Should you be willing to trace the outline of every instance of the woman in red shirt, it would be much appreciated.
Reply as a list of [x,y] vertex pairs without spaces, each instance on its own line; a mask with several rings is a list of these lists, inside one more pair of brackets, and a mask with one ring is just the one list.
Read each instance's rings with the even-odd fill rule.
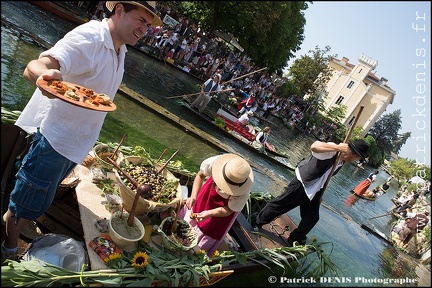
[[[219,246],[228,231],[248,200],[251,188],[254,181],[253,172],[249,164],[241,157],[237,155],[229,153],[208,158],[203,161],[197,174],[194,181],[191,196],[186,200],[185,205],[181,211],[179,217],[184,219],[190,223],[193,228],[197,231],[199,240],[198,246],[205,251],[210,258]],[[203,183],[208,176],[208,179]]]

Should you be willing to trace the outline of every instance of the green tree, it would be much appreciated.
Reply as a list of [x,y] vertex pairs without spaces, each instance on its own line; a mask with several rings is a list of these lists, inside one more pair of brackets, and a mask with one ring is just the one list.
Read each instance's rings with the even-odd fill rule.
[[405,143],[407,139],[411,136],[411,132],[409,132],[399,135],[398,132],[401,128],[402,123],[401,114],[401,110],[399,109],[391,113],[385,114],[380,117],[371,128],[368,133],[369,134],[374,137],[378,145],[382,150],[385,153],[390,155],[392,151],[397,154]]
[[327,114],[329,119],[330,119],[335,123],[341,123],[341,121],[345,116],[347,108],[347,106],[345,105],[334,105],[336,106],[331,106],[326,113]]
[[279,92],[281,97],[288,98],[292,95],[300,95],[300,92],[298,88],[296,87],[291,79],[289,79],[280,87]]
[[411,161],[404,158],[398,158],[400,159],[390,161],[389,169],[388,169],[390,174],[397,179],[398,183],[401,183],[413,177],[416,169],[414,161]]
[[329,61],[338,55],[328,55],[331,49],[330,45],[321,50],[317,45],[314,50],[310,50],[307,54],[300,57],[299,59],[295,60],[289,69],[288,74],[293,80],[293,82],[301,92],[300,96],[303,97],[308,96],[308,100],[321,102],[325,100],[326,95],[323,95],[326,85],[331,77],[332,70],[329,65]]
[[368,165],[373,166],[371,167],[377,168],[383,164],[384,162],[384,154],[379,147],[377,143],[373,137],[369,135],[367,135],[364,139],[365,142],[369,145],[369,149],[368,154],[369,154],[368,161]]
[[306,22],[303,11],[308,8],[308,4],[304,1],[191,1],[168,1],[164,3],[184,15],[190,18],[201,27],[204,31],[208,31],[210,35],[216,30],[225,33],[231,33],[245,50],[245,54],[259,67],[268,67],[270,72],[277,72],[281,74],[282,69],[287,66],[288,62],[300,48],[300,46],[304,39],[304,26]]
[[393,150],[395,153],[399,153],[399,152],[402,147],[410,137],[411,136],[411,132],[405,132],[405,133],[398,135],[397,139],[393,142],[394,147]]

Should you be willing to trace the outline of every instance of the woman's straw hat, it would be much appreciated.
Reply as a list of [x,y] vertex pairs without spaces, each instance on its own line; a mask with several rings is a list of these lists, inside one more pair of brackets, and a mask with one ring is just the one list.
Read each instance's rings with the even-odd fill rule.
[[231,153],[228,154],[220,155],[213,164],[212,169],[212,173],[213,179],[216,184],[222,191],[222,192],[230,195],[237,196],[243,195],[249,193],[254,181],[253,172],[248,162],[239,156]]
[[154,1],[106,1],[106,5],[107,9],[111,12],[113,11],[116,4],[120,3],[129,4],[141,7],[145,9],[153,15],[153,19],[152,26],[157,27],[155,26],[159,26],[163,25],[161,19],[157,16],[156,11],[156,2]]

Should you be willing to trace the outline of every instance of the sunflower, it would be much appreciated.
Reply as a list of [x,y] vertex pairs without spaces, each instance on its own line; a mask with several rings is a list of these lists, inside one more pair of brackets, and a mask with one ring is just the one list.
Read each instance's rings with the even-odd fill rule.
[[118,253],[115,253],[111,254],[106,258],[104,260],[107,266],[117,269],[121,268],[122,256],[122,254]]
[[134,256],[132,260],[131,259],[132,264],[131,265],[136,268],[141,268],[145,267],[148,263],[148,256],[146,252],[144,252],[138,251]]
[[220,253],[219,252],[218,250],[217,250],[213,253],[212,258],[218,257]]
[[123,256],[119,253],[114,253],[112,254],[111,254],[106,258],[104,260],[109,266],[110,262],[114,262],[122,257]]
[[198,255],[204,254],[202,255],[206,254],[206,251],[201,249],[201,250],[196,251],[195,254],[195,255],[200,256]]

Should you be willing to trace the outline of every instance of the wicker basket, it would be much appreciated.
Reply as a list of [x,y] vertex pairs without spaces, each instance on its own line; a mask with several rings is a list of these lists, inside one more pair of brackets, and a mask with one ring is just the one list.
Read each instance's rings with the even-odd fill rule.
[[[158,232],[162,237],[162,242],[165,247],[170,250],[177,251],[187,251],[195,247],[198,243],[198,237],[197,233],[193,227],[186,221],[182,219],[177,219],[177,229],[187,230],[184,236],[187,236],[187,240],[189,244],[187,245],[182,244],[179,238],[175,232],[171,232],[172,223],[174,222],[174,217],[168,217],[163,220],[158,228]],[[170,235],[166,235],[168,234],[164,231],[168,231]]]
[[[94,166],[95,166],[101,169],[110,171],[114,168],[112,164],[104,160],[106,157],[111,156],[115,149],[105,144],[99,144],[95,146],[94,145],[93,150],[95,161]],[[124,158],[123,154],[119,151],[117,151],[116,154],[114,161],[119,161],[116,159],[120,159],[120,160]]]
[[[176,207],[179,203],[182,195],[182,189],[180,183],[178,183],[177,188],[176,198],[168,203],[160,203],[145,199],[141,197],[139,199],[136,208],[136,215],[138,214],[152,212],[160,212],[165,211],[172,207]],[[136,193],[129,188],[123,181],[118,171],[116,169],[115,175],[119,185],[120,195],[123,202],[124,209],[128,212],[130,212]],[[146,159],[136,156],[130,156],[118,161],[119,166],[122,168],[124,165],[125,160],[135,165],[143,164],[144,166],[147,162]],[[172,173],[165,169],[161,172],[168,180],[173,179],[179,180]],[[162,167],[162,166],[156,163],[154,166],[158,169]],[[147,184],[145,183],[139,183],[142,184]]]

